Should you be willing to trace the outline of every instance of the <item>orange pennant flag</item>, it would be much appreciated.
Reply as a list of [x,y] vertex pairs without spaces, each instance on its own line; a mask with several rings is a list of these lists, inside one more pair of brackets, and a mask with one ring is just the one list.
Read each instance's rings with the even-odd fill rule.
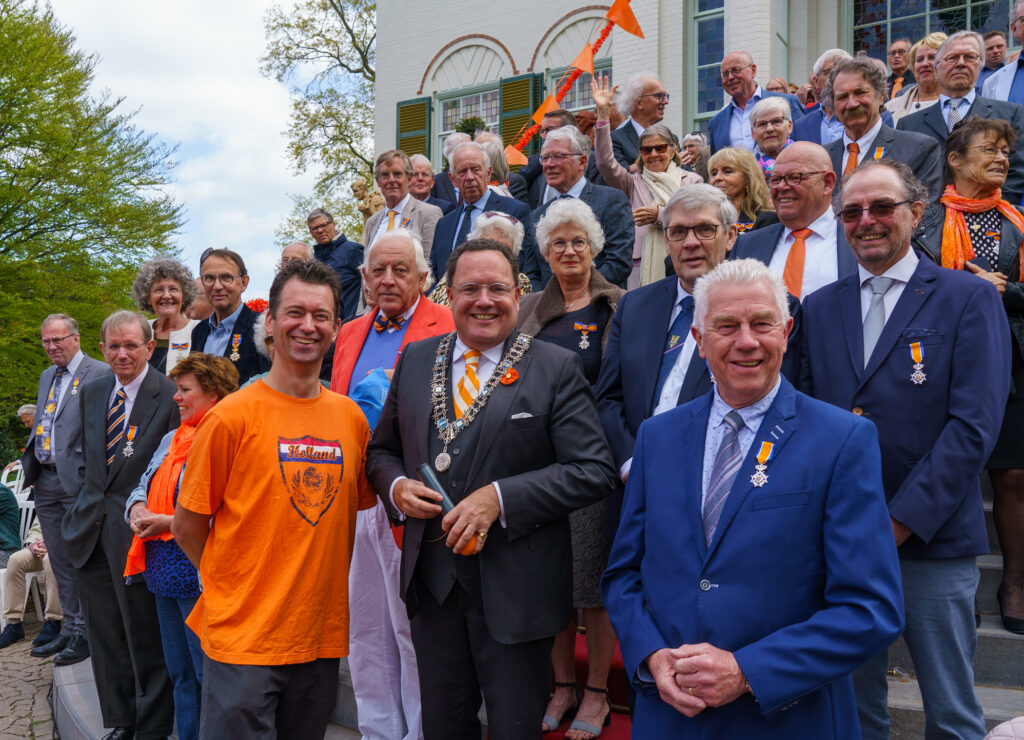
[[589,74],[593,77],[593,58],[594,54],[591,44],[588,42],[570,66],[580,70],[582,72]]
[[531,116],[532,120],[537,124],[541,124],[544,116],[550,111],[558,109],[559,105],[552,94],[548,96],[537,110]]
[[507,161],[509,165],[526,165],[528,162],[528,158],[519,150],[510,144],[504,150]]
[[628,0],[614,0],[613,4],[606,14],[606,18],[614,23],[624,30],[642,39],[645,38],[641,28],[631,8]]

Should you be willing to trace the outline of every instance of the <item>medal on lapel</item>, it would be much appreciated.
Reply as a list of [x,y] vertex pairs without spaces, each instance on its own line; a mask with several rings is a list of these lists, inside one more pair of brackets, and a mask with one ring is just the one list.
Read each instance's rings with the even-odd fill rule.
[[229,357],[231,361],[235,362],[239,361],[240,357],[239,348],[242,335],[240,334],[234,334],[232,337],[232,351]]
[[127,431],[126,435],[127,441],[122,453],[126,457],[130,457],[134,454],[133,441],[137,433],[137,426],[130,426]]
[[597,324],[587,324],[576,322],[574,325],[574,331],[581,331],[581,338],[578,346],[582,349],[589,349],[590,343],[587,337],[590,332],[596,332],[597,328]]
[[924,383],[926,379],[926,375],[923,371],[923,347],[921,342],[915,342],[910,344],[910,353],[913,363],[914,372],[910,376],[911,381],[916,385],[920,385]]
[[80,379],[76,376],[73,381],[73,383],[71,391],[71,395],[77,395],[77,388]]
[[774,453],[774,444],[764,440],[761,444],[756,457],[757,461],[755,468],[755,472],[751,477],[750,481],[753,486],[759,488],[764,486],[768,481],[768,477],[766,473],[767,462],[771,459]]
[[183,343],[171,343],[171,349],[174,351],[186,351],[189,347],[188,341]]

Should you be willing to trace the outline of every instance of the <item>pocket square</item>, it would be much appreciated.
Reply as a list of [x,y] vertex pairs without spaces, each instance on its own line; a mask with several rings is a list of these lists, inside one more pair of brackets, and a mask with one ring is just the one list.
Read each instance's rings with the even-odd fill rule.
[[512,415],[510,418],[512,420],[532,418],[534,416],[530,413],[526,412],[520,412]]

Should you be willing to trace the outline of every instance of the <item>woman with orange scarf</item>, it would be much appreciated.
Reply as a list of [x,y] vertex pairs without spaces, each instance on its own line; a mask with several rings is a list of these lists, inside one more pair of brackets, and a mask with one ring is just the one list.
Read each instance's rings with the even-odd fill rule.
[[238,372],[226,357],[195,353],[184,358],[167,373],[179,389],[174,398],[180,411],[181,425],[163,438],[138,485],[127,501],[125,517],[135,534],[127,558],[124,576],[135,580],[143,573],[148,587],[155,597],[165,660],[174,685],[175,715],[179,740],[194,740],[198,737],[203,655],[198,638],[185,623],[201,592],[198,573],[173,539],[170,530],[180,482],[192,444],[196,426],[207,412],[224,397],[238,388]]
[[1003,625],[1009,631],[1024,635],[1024,505],[1024,322],[1024,285],[1021,281],[1024,237],[1024,216],[1019,208],[1002,199],[1001,189],[1008,173],[1012,147],[1018,135],[1004,120],[970,117],[954,128],[947,140],[945,169],[947,186],[941,200],[946,212],[943,225],[923,244],[931,257],[945,268],[968,270],[993,284],[1003,298],[1014,347],[1012,355],[1012,385],[999,438],[986,466],[995,492],[993,514],[1003,559],[1003,576],[997,595]]

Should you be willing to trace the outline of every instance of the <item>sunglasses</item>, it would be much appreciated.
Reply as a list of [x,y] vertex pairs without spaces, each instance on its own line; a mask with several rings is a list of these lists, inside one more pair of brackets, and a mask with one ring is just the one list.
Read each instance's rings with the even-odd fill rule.
[[[876,219],[891,217],[898,206],[910,203],[912,201],[902,201],[898,202],[876,202],[869,205],[867,209],[871,216]],[[842,221],[846,223],[851,224],[859,222],[865,209],[859,205],[850,205],[841,209],[838,214]]]
[[653,153],[664,154],[668,149],[668,144],[662,143],[663,144],[647,145],[641,145],[638,150],[644,155],[649,155]]

